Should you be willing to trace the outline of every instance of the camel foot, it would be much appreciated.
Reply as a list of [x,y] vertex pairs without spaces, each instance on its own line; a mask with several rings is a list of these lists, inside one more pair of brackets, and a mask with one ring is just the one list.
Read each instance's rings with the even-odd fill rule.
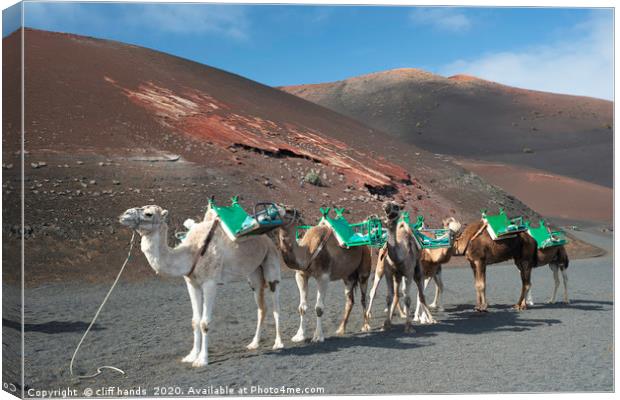
[[524,304],[515,304],[512,308],[518,311],[522,311],[527,309],[527,304],[523,303]]
[[436,324],[437,322],[434,318],[426,316],[426,317],[420,319],[420,324],[423,325],[429,325]]
[[337,331],[336,330],[335,335],[340,336],[344,336],[345,334],[345,328],[341,326],[342,327],[339,327]]
[[291,340],[294,342],[301,342],[305,341],[305,336],[303,332],[298,332]]
[[400,317],[400,318],[404,319],[408,316],[403,312],[401,312],[399,313]]
[[181,360],[181,362],[186,363],[193,363],[196,359],[198,356],[198,352],[194,352],[192,351]]
[[546,304],[555,304],[556,302],[556,300],[554,299],[550,299],[546,301]]
[[531,300],[527,300],[529,301],[526,301],[526,304],[529,306],[534,306],[535,303]]
[[325,340],[323,335],[319,335],[321,336],[315,334],[312,339],[312,342],[317,343],[321,343]]
[[433,303],[431,303],[428,307],[437,311],[441,311],[441,312],[445,311],[444,307],[440,305]]
[[562,302],[565,304],[570,304],[570,300],[568,299],[566,299]]
[[392,326],[391,322],[386,320],[383,324],[381,331],[382,329],[382,331],[386,331],[392,328],[390,327]]
[[197,368],[199,368],[204,367],[208,365],[208,361],[205,357],[204,359],[200,357],[199,357],[192,363],[192,367]]
[[284,346],[280,338],[277,338],[272,348],[274,350],[280,349],[284,348]]
[[368,323],[364,323],[361,329],[362,332],[369,332],[370,330],[370,325]]
[[487,313],[488,311],[486,306],[476,306],[475,308],[474,306],[474,311],[482,313]]
[[245,347],[249,350],[256,350],[259,346],[259,341],[255,340],[254,340]]

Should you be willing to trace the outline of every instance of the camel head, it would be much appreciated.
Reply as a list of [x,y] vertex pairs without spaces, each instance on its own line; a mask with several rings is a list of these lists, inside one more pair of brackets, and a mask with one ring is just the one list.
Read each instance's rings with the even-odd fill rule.
[[294,238],[297,225],[303,225],[302,215],[300,211],[290,206],[282,204],[277,204],[278,210],[283,221],[283,225],[280,228],[275,230],[272,237],[275,238],[277,245],[282,248],[288,245],[292,245],[289,242],[291,237]]
[[453,217],[448,217],[442,221],[444,229],[449,229],[452,234],[455,235],[460,231],[462,226],[460,222]]
[[384,211],[386,214],[388,221],[392,221],[396,219],[400,216],[400,212],[402,209],[401,205],[393,201],[387,201],[383,203],[383,207]]
[[119,218],[119,222],[123,225],[135,230],[143,236],[158,230],[162,224],[167,222],[168,211],[156,205],[147,205],[147,206],[131,208],[125,211]]

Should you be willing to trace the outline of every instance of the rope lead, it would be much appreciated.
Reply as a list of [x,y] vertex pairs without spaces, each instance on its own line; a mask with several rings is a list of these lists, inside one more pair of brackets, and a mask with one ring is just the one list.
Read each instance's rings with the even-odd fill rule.
[[[133,231],[130,243],[128,254],[116,278],[94,316],[90,324],[87,328],[76,348],[71,359],[69,368],[71,376],[75,376],[73,370],[73,365],[77,354],[82,344],[95,322],[108,299],[118,282],[130,258],[132,250],[134,245],[135,231]],[[77,375],[77,379],[91,379],[103,373],[103,369],[108,369],[124,375],[127,374],[119,368],[112,366],[100,366],[94,374],[88,375]]]

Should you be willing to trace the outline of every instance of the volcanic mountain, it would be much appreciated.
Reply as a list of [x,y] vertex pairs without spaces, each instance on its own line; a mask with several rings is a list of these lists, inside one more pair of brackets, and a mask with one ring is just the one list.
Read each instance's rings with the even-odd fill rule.
[[613,210],[613,103],[604,100],[519,89],[465,75],[458,75],[447,78],[416,69],[396,69],[329,83],[283,87],[281,89],[356,119],[402,140],[432,152],[447,155],[454,161],[519,198],[544,215],[575,220],[611,221]]
[[[115,218],[128,207],[155,203],[169,209],[171,232],[187,217],[201,219],[210,196],[224,205],[232,195],[241,194],[241,203],[249,209],[258,201],[277,201],[299,207],[308,223],[314,223],[321,206],[346,207],[351,221],[381,213],[380,203],[386,199],[402,201],[411,212],[424,214],[431,225],[437,225],[441,218],[450,214],[467,221],[479,216],[478,209],[504,206],[510,214],[537,216],[524,204],[444,158],[391,138],[388,134],[314,103],[230,73],[152,50],[116,42],[68,34],[26,29],[24,35],[25,84],[24,153],[20,152],[20,31],[3,39],[4,104],[3,167],[5,278],[15,281],[19,269],[21,160],[24,156],[26,284],[73,278],[93,280],[111,277],[124,258],[130,233],[119,226]],[[140,258],[140,266],[129,271],[129,276],[151,276],[145,262]],[[587,248],[575,241],[574,250]],[[313,174],[313,185],[304,178]]]

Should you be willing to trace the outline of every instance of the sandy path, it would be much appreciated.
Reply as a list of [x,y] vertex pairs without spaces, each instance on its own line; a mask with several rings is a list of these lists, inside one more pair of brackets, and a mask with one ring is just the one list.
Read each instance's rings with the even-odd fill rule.
[[[77,388],[80,394],[88,387],[95,389],[111,386],[129,389],[140,387],[152,396],[157,386],[177,386],[187,395],[190,387],[207,389],[221,385],[238,389],[245,387],[322,387],[327,394],[366,393],[609,391],[613,389],[613,313],[612,260],[606,257],[572,262],[570,268],[572,305],[542,305],[550,291],[553,280],[546,266],[534,272],[536,306],[525,312],[515,312],[510,307],[518,295],[519,281],[515,266],[504,264],[491,267],[488,274],[490,314],[472,313],[473,290],[471,272],[463,267],[444,271],[446,312],[436,313],[438,325],[417,327],[417,335],[404,335],[400,318],[391,332],[380,332],[385,284],[380,285],[379,302],[375,303],[371,334],[358,333],[361,323],[359,304],[354,307],[349,335],[339,338],[333,336],[343,306],[342,283],[330,285],[325,326],[329,336],[324,344],[294,344],[289,340],[296,331],[298,320],[296,310],[298,298],[294,280],[287,278],[282,282],[282,316],[286,349],[272,352],[273,324],[269,314],[262,347],[254,353],[243,348],[251,339],[255,323],[255,310],[250,290],[243,281],[221,287],[210,337],[210,364],[206,369],[195,370],[179,362],[191,345],[189,300],[182,281],[157,279],[120,284],[78,358],[77,371],[90,373],[97,364],[113,364],[127,371],[125,378],[108,372],[99,378],[79,383],[69,377],[68,368],[71,353],[107,289],[106,285],[50,285],[28,290],[26,312],[26,387],[36,389]],[[604,247],[611,247],[611,236],[581,232]],[[4,321],[5,329],[16,329],[12,321]],[[315,298],[315,285],[311,283],[311,305]],[[315,327],[312,320],[308,332]]]

